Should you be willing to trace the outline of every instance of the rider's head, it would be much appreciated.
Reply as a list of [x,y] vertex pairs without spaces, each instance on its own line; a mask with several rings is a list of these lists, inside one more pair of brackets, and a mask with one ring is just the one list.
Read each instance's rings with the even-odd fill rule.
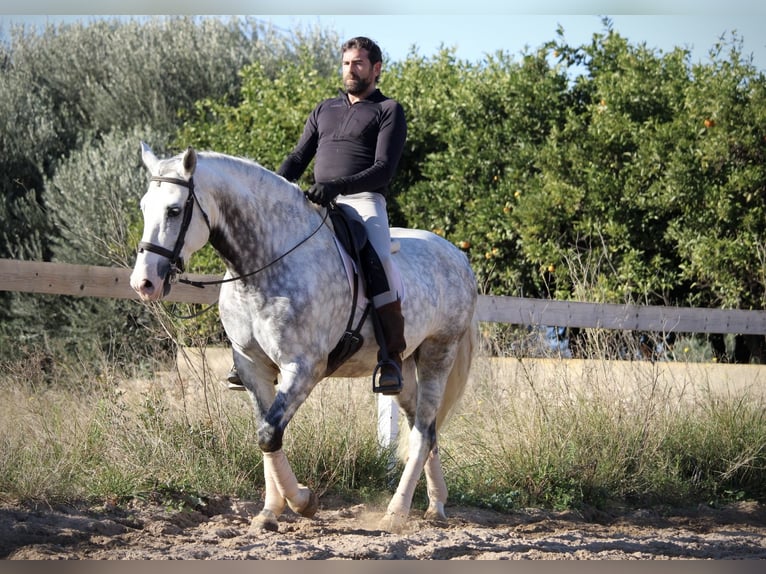
[[375,84],[380,80],[380,65],[383,61],[383,56],[378,45],[372,40],[364,36],[357,36],[344,42],[340,50],[342,55],[351,50],[364,50],[366,53],[372,67],[376,69],[376,64],[378,64],[375,76]]

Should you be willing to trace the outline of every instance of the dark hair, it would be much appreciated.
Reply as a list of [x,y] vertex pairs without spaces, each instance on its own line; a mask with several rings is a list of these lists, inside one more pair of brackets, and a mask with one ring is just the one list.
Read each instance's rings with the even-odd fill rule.
[[374,65],[375,63],[382,62],[382,53],[380,48],[374,41],[367,37],[359,36],[347,40],[342,46],[341,52],[344,53],[348,50],[353,49],[363,49],[367,50],[370,62]]

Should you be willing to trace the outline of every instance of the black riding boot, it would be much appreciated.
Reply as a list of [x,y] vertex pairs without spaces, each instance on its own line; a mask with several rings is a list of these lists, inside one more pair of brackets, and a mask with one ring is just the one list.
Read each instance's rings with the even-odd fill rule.
[[404,336],[404,320],[401,310],[401,301],[397,300],[375,309],[376,316],[379,323],[383,341],[377,341],[381,346],[385,346],[385,356],[382,352],[378,353],[378,366],[379,376],[373,390],[388,395],[398,394],[402,388],[402,376],[401,372],[402,366],[401,354],[407,348]]

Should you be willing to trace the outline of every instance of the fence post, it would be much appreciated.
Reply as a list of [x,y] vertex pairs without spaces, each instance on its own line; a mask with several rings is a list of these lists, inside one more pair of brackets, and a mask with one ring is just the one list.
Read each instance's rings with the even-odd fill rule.
[[399,412],[398,403],[390,396],[379,394],[377,398],[377,407],[378,419],[377,432],[379,449],[382,451],[389,451],[388,471],[392,470],[396,464],[397,453],[395,447],[398,434]]

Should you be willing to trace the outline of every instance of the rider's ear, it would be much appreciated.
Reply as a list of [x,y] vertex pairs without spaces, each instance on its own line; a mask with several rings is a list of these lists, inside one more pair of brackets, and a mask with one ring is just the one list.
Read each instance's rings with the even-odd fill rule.
[[191,178],[195,170],[196,166],[197,156],[195,151],[190,145],[185,152],[182,159],[182,163],[184,171],[184,175],[188,178]]

